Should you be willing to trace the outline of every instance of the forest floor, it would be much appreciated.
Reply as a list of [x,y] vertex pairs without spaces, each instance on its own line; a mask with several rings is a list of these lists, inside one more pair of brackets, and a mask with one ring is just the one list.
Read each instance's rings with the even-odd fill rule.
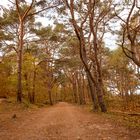
[[0,109],[0,140],[140,140],[140,131],[139,129],[135,129],[133,130],[119,123],[117,120],[115,121],[102,115],[98,113],[96,113],[90,112],[83,108],[76,105],[69,104],[64,102],[62,102],[50,107],[37,108],[33,109],[28,109],[22,110],[16,109],[9,111],[5,109],[5,110]]

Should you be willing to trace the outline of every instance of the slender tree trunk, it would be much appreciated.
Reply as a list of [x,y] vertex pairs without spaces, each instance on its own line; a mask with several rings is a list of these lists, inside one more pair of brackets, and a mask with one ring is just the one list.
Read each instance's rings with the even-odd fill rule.
[[80,105],[84,104],[83,90],[82,87],[82,80],[80,74],[78,74],[77,77],[77,81],[78,89],[79,97],[79,101]]
[[77,102],[77,91],[76,82],[73,82],[72,85],[73,89],[74,101],[76,104]]
[[57,104],[58,100],[58,92],[56,90],[55,97],[55,101]]
[[81,90],[82,86],[81,88],[81,83],[79,79],[77,79],[78,86],[78,90],[79,100],[79,104],[82,105],[83,103],[83,102],[82,89]]
[[18,54],[17,58],[18,66],[18,76],[17,79],[18,79],[17,83],[18,81],[17,86],[17,100],[18,102],[22,102],[22,57],[23,47],[24,41],[23,43],[24,31],[24,25],[22,20],[20,20],[19,33],[19,39]]
[[51,89],[48,89],[48,92],[50,105],[53,105],[52,98],[52,96]]
[[[78,102],[77,91],[77,85],[76,81],[75,74],[70,77],[72,78],[69,78],[72,85],[73,95],[74,99],[74,103],[77,103]],[[67,77],[68,77],[68,76],[67,75]]]
[[50,105],[53,105],[52,99],[51,90],[48,91],[49,95]]
[[85,81],[83,73],[82,75],[82,90],[83,100],[83,104],[86,104],[85,95]]
[[66,86],[68,85],[64,85],[63,88],[64,88],[63,92],[64,91],[63,97],[63,101],[67,100],[66,99],[66,92],[67,94],[66,90]]
[[35,85],[36,79],[36,68],[33,73],[33,83],[32,96],[32,103],[35,103],[35,89],[36,83]]
[[28,94],[28,98],[31,104],[32,102],[32,98],[30,90],[30,87],[28,81],[28,74],[26,74],[24,75],[26,84],[26,89]]

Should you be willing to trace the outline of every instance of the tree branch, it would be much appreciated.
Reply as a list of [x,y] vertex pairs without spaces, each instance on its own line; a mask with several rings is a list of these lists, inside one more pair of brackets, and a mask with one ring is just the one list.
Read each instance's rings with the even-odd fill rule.
[[23,17],[22,15],[22,20],[24,20],[31,9],[35,1],[36,0],[32,0],[32,2],[29,7],[25,10]]
[[58,3],[57,5],[53,5],[45,8],[36,12],[32,13],[28,15],[26,16],[28,17],[32,17],[30,16],[36,15],[46,10],[54,8],[60,5]]

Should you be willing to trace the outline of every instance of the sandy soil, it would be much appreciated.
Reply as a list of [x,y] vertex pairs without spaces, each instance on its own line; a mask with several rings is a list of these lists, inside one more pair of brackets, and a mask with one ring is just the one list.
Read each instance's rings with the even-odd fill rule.
[[[97,114],[92,113],[88,112],[80,107],[72,105],[67,103],[62,102],[51,107],[25,111],[17,112],[10,112],[0,113],[0,140],[140,140],[139,133],[140,131],[135,133],[117,123],[104,117]],[[16,113],[16,117],[12,115]]]

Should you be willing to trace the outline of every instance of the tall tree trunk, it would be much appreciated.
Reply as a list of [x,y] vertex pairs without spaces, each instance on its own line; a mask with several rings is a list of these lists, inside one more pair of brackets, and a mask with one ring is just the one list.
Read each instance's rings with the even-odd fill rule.
[[95,86],[96,88],[96,83],[91,73],[89,68],[88,67],[87,56],[86,52],[85,47],[84,37],[82,29],[80,29],[80,34],[79,38],[77,34],[77,36],[79,40],[79,44],[80,48],[79,47],[80,51],[79,49],[80,55],[80,57],[82,62],[84,66],[88,81],[90,92],[92,99],[92,101],[94,105],[94,110],[97,110],[98,108],[98,104],[97,106],[98,103],[96,101],[96,94],[94,88]]
[[22,20],[20,20],[19,33],[19,39],[18,54],[17,58],[18,66],[18,76],[17,79],[18,79],[17,83],[18,81],[17,86],[17,100],[18,102],[22,102],[22,57],[23,47],[24,41],[23,43],[24,31],[24,24]]
[[96,99],[96,94],[95,89],[97,86],[97,84],[91,73],[89,67],[88,69],[87,57],[85,47],[84,36],[82,30],[81,33],[81,37],[79,41],[80,45],[80,57],[83,63],[85,68],[85,72],[86,72],[89,85],[90,92],[92,99],[92,101],[94,105],[94,110],[98,110],[98,103]]
[[[95,84],[95,80],[94,80],[92,75],[88,67],[87,60],[86,52],[84,46],[84,44],[82,43],[80,43],[81,48],[80,51],[80,57],[84,65],[87,76],[88,81],[89,85],[90,92],[92,99],[92,101],[94,105],[94,110],[97,110],[98,108],[98,104],[96,99],[95,86],[96,88]],[[80,42],[82,42],[81,40]]]
[[94,46],[95,56],[95,60],[97,68],[97,87],[96,85],[97,89],[97,94],[99,105],[101,109],[102,112],[106,112],[107,111],[104,101],[103,97],[104,93],[104,91],[102,79],[101,67],[99,62],[98,57],[97,48],[96,37],[95,36],[97,35],[94,35]]

